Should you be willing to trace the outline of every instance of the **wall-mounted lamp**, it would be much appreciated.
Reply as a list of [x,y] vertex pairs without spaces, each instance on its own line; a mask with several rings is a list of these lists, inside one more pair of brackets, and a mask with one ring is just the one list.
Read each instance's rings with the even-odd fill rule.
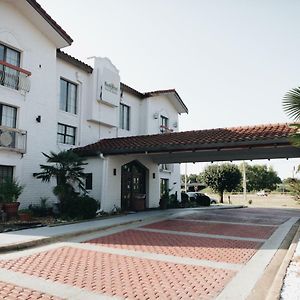
[[40,123],[41,121],[41,115],[38,115],[36,118],[36,122]]
[[153,118],[156,119],[158,119],[159,115],[159,113],[157,112],[153,114]]
[[117,171],[115,167],[113,170],[113,175],[116,176],[117,175]]
[[153,179],[155,179],[156,175],[154,172],[152,175]]

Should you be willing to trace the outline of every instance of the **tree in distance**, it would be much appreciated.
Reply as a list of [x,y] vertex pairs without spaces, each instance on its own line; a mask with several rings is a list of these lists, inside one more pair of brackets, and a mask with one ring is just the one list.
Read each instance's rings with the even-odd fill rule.
[[211,165],[205,168],[203,175],[204,182],[210,187],[217,193],[219,194],[220,198],[220,203],[223,203],[223,195],[225,191],[230,192],[237,188],[241,181],[242,177],[241,173],[239,169],[236,165],[228,163],[217,165]]

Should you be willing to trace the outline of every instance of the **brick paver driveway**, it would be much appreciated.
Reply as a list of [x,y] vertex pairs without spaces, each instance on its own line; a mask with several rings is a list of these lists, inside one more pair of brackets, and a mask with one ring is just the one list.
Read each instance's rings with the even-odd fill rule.
[[239,209],[196,211],[169,219],[141,223],[77,238],[70,241],[0,256],[0,299],[170,299],[244,299],[251,291],[293,224],[297,221],[299,213],[291,210],[243,208]]

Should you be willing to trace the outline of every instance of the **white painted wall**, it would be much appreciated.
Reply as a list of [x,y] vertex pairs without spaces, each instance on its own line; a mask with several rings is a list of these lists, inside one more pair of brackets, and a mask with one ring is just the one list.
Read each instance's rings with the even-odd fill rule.
[[[51,189],[45,189],[44,185],[32,177],[33,172],[37,172],[40,163],[44,162],[44,158],[41,153],[42,151],[47,152],[56,148],[56,133],[53,129],[56,125],[57,121],[56,104],[56,77],[52,75],[56,74],[56,47],[27,19],[15,7],[4,1],[0,1],[0,42],[21,51],[21,67],[32,72],[31,81],[31,89],[29,93],[25,95],[19,92],[6,87],[0,86],[0,102],[12,105],[18,107],[18,116],[17,127],[28,131],[27,140],[27,152],[23,157],[19,154],[6,153],[8,151],[1,151],[0,160],[0,164],[8,164],[15,166],[15,174],[26,187],[20,198],[23,207],[31,203],[38,203],[40,196],[52,196]],[[42,118],[42,123],[37,123],[35,119],[40,114]],[[10,162],[7,161],[7,157],[10,157]],[[11,157],[15,157],[14,161]]]
[[[176,132],[178,131],[178,127],[174,127],[174,123],[177,122],[178,125],[178,113],[175,108],[167,97],[166,95],[158,95],[160,96],[151,97],[144,100],[148,102],[148,110],[147,112],[149,117],[147,118],[148,122],[148,127],[147,125],[148,132],[146,133],[151,134],[155,134],[160,133],[160,117],[163,116],[167,117],[169,120],[169,128]],[[154,118],[154,114],[155,114],[159,115],[157,119]]]
[[[106,158],[105,161],[107,165],[105,174],[105,178],[104,183],[102,188],[105,193],[102,193],[101,208],[105,211],[110,211],[114,206],[121,207],[121,167],[126,164],[134,160],[137,160],[144,165],[147,169],[147,179],[148,183],[146,186],[146,199],[147,207],[153,208],[159,206],[160,193],[159,192],[159,183],[158,168],[157,164],[153,164],[153,162],[148,158],[144,156],[132,155],[121,155],[119,156],[111,156]],[[113,171],[114,167],[117,171],[115,176],[113,175]],[[153,173],[157,174],[153,180]]]
[[[23,155],[5,150],[0,150],[0,165],[7,165],[14,166],[14,173],[21,183],[26,185],[25,189],[20,198],[21,207],[26,207],[31,203],[38,204],[41,197],[49,197],[50,201],[56,200],[52,192],[52,185],[43,183],[33,177],[33,173],[40,170],[39,165],[47,160],[41,153],[69,149],[71,145],[57,144],[57,122],[77,127],[76,147],[96,142],[100,139],[160,133],[160,118],[153,119],[154,112],[169,118],[170,128],[178,119],[178,114],[168,98],[163,95],[146,99],[141,99],[124,91],[122,102],[131,107],[130,131],[119,129],[119,108],[115,98],[109,99],[108,104],[98,101],[99,85],[99,77],[103,85],[102,75],[109,69],[115,72],[111,77],[118,89],[119,71],[108,59],[95,59],[96,70],[90,74],[56,57],[56,46],[46,37],[51,35],[43,33],[36,27],[15,7],[5,1],[0,1],[0,42],[21,51],[21,67],[31,72],[31,88],[29,93],[25,94],[7,87],[0,86],[0,103],[8,104],[17,107],[18,111],[17,122],[17,128],[27,130],[27,152]],[[147,156],[113,156],[103,159],[99,158],[88,158],[87,173],[93,172],[93,189],[89,194],[101,202],[102,208],[108,211],[112,209],[114,205],[121,207],[121,166],[133,160],[137,159],[148,168],[148,176],[147,195],[148,207],[155,207],[159,206],[160,190],[160,178],[167,176],[170,180],[170,187],[174,186],[171,193],[176,190],[180,191],[180,177],[179,166],[174,166],[174,172],[168,173],[159,172],[157,164],[153,163]],[[78,92],[77,115],[65,112],[59,110],[60,82],[61,77],[77,84]],[[41,123],[36,122],[36,116],[41,116]],[[117,175],[113,176],[113,168],[117,168]],[[157,174],[153,180],[153,173]]]

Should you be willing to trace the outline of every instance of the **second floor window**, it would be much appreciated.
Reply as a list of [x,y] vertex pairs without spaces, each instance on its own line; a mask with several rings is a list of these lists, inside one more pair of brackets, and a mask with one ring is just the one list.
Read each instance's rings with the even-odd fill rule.
[[77,85],[66,80],[62,79],[60,79],[60,109],[67,112],[75,114],[77,113]]
[[[19,77],[19,72],[9,67],[2,64],[0,64],[0,84],[11,88],[18,89]],[[20,67],[20,52],[17,51],[2,44],[0,44],[0,60],[17,67]]]
[[16,128],[17,109],[14,107],[2,104],[0,104],[0,125],[3,126],[12,128]]
[[161,116],[160,121],[161,121],[160,124],[160,128],[162,133],[167,132],[168,130],[168,118],[164,116]]
[[120,127],[121,129],[130,130],[130,107],[124,104],[120,104]]
[[76,128],[74,127],[59,123],[58,124],[57,139],[58,143],[68,144],[73,145],[75,145],[76,132]]

